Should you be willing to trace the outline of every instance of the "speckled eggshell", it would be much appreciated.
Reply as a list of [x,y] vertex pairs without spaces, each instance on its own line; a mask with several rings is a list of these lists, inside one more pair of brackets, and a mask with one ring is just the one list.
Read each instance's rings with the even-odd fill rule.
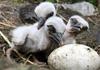
[[79,44],[68,44],[70,45],[65,45],[53,51],[48,58],[48,63],[51,70],[97,70],[100,66],[100,56],[98,55],[96,51],[95,51],[91,48],[85,45]]

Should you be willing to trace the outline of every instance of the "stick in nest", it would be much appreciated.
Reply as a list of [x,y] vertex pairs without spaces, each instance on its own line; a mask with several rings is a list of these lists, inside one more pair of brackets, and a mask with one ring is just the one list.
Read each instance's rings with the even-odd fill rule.
[[13,47],[11,45],[11,43],[8,39],[2,32],[1,30],[0,33],[0,34],[7,43],[9,46],[9,47]]
[[0,22],[0,24],[5,26],[15,28],[17,26],[11,26],[13,25],[6,24],[2,22]]
[[69,21],[65,19],[62,15],[58,14],[57,15],[63,19],[66,23]]
[[46,64],[40,65],[37,63],[31,62],[29,59],[31,55],[26,59],[27,58],[22,57],[22,56],[17,50],[13,48],[9,48],[7,52],[7,57],[11,64],[13,64],[13,63],[10,57],[11,50],[13,50],[19,57],[20,58],[26,62],[23,64],[29,63],[36,66],[42,67],[47,66]]
[[[37,65],[38,64],[34,63],[27,59],[21,56],[21,55],[17,50],[13,49],[14,52],[22,59],[26,62],[30,63],[31,64]],[[30,57],[29,56],[29,58],[30,58]]]
[[3,12],[0,14],[4,20],[7,24],[0,22],[0,24],[10,27],[16,28],[15,27],[17,26],[12,25],[12,23],[4,17],[4,13]]

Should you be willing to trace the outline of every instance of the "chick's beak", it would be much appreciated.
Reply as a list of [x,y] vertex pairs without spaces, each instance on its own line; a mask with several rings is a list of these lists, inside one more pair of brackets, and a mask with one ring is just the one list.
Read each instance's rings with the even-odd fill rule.
[[43,17],[39,18],[38,29],[38,30],[43,26],[45,22],[45,18],[41,18]]
[[62,39],[63,33],[55,33],[51,35],[50,34],[50,38],[54,41],[56,41],[54,42],[60,46],[62,45]]
[[34,13],[34,15],[33,19],[37,20],[38,21],[39,21],[38,25],[37,29],[38,27],[38,30],[43,26],[45,22],[45,18],[39,17],[35,14],[37,13]]
[[78,31],[84,31],[90,29],[88,27],[81,24],[74,24],[76,25],[72,25],[73,30]]
[[90,29],[86,26],[84,26],[81,28],[82,30],[83,31]]
[[82,26],[79,24],[74,24],[76,25],[72,25],[72,31],[76,31],[74,32],[78,31],[81,31]]
[[37,13],[34,13],[33,16],[34,16],[33,19],[37,20],[38,22],[40,18],[35,14]]

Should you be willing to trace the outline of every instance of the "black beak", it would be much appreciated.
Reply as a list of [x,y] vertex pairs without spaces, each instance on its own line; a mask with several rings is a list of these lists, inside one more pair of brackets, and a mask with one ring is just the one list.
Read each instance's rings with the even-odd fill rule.
[[49,13],[45,18],[40,17],[39,20],[38,29],[39,29],[44,25],[46,20],[50,17],[53,16],[54,12]]
[[72,31],[75,32],[82,32],[87,30],[90,29],[86,26],[78,24],[74,25],[72,25]]
[[82,30],[83,31],[90,29],[86,26],[84,26],[81,28]]
[[33,16],[34,16],[33,19],[37,20],[38,22],[40,18],[35,14],[37,13],[34,13]]
[[38,21],[39,21],[38,25],[37,29],[38,27],[38,30],[43,26],[45,22],[45,18],[39,17],[35,14],[37,13],[34,13],[34,15],[33,19],[37,20]]
[[39,17],[35,14],[37,13],[34,13],[34,18],[32,18],[39,21],[38,28],[37,26],[38,30],[44,25],[45,21],[45,19],[41,17]]
[[62,45],[62,39],[63,33],[55,33],[51,35],[50,34],[50,39],[51,39],[57,44],[60,46]]
[[81,25],[79,24],[74,24],[76,25],[72,25],[72,31],[75,32],[80,32],[81,30]]
[[38,27],[38,31],[45,23],[45,18],[42,18],[42,16],[39,20]]

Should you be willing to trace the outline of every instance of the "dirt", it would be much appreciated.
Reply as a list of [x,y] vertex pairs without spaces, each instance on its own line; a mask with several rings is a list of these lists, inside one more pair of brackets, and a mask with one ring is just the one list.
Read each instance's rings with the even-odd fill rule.
[[[10,39],[9,33],[11,29],[15,28],[15,26],[24,25],[24,24],[21,20],[19,15],[19,11],[20,7],[24,6],[26,4],[30,4],[28,3],[23,3],[19,5],[14,5],[10,2],[5,1],[1,2],[0,3],[1,3],[0,6],[0,31],[2,31],[6,37],[10,40],[11,38]],[[94,49],[100,54],[100,14],[99,14],[95,16],[83,17],[89,22],[90,28],[90,30],[82,33],[78,35],[76,39],[77,39],[77,43],[79,43],[87,45]],[[9,63],[6,58],[5,53],[4,49],[5,51],[9,46],[6,41],[1,37],[3,36],[0,36],[0,70],[50,70],[47,65],[46,67],[42,66],[41,67],[37,65],[25,64],[21,63],[9,64]],[[64,17],[68,20],[70,17],[70,16],[78,14],[78,15],[82,15],[79,13],[74,11],[68,10],[64,10],[63,8],[59,8],[58,13]]]

